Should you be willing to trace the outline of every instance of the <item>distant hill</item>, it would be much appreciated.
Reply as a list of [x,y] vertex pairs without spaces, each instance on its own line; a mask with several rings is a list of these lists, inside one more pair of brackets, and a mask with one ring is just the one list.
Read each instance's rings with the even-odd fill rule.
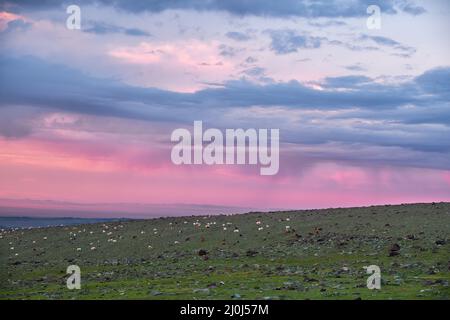
[[127,219],[118,219],[96,218],[74,218],[58,217],[54,218],[42,217],[0,217],[0,229],[25,228],[47,227],[52,226],[63,226],[70,225],[87,224],[105,222],[122,221]]

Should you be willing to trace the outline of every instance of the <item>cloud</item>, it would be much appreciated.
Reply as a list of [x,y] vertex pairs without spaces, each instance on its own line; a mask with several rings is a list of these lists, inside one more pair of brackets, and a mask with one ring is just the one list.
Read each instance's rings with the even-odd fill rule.
[[25,31],[31,28],[32,24],[31,22],[28,22],[23,19],[19,18],[20,19],[16,19],[6,22],[6,27],[2,30],[0,31],[0,35],[14,32],[19,31]]
[[[292,144],[318,146],[333,142],[349,146],[353,145],[393,147],[415,151],[410,160],[402,162],[417,166],[422,162],[429,166],[449,168],[450,141],[441,138],[450,135],[449,77],[450,67],[430,70],[419,76],[408,81],[396,84],[380,83],[368,77],[357,75],[338,77],[328,77],[317,83],[320,88],[294,81],[257,83],[245,80],[230,81],[191,93],[183,93],[159,89],[130,86],[117,81],[92,77],[71,68],[52,64],[33,57],[10,58],[0,55],[0,113],[2,120],[0,134],[7,137],[23,137],[32,132],[34,122],[24,121],[26,112],[20,114],[12,111],[19,106],[26,106],[48,113],[57,111],[99,117],[148,121],[155,123],[171,123],[178,128],[180,124],[189,125],[200,117],[209,125],[219,127],[272,127],[274,122],[283,131],[282,142]],[[247,69],[247,75],[257,78],[264,77],[264,69]],[[347,162],[351,158],[357,161],[364,159],[365,155],[354,152],[346,157],[338,156]],[[343,147],[327,155],[332,160],[334,154],[342,152]],[[423,153],[431,153],[433,157],[426,161]],[[397,160],[383,156],[389,164]]]
[[[448,101],[449,88],[447,80],[450,74],[450,68],[442,68],[429,71],[411,81],[395,85],[378,83],[364,76],[351,76],[328,78],[323,83],[325,90],[318,90],[297,81],[275,82],[262,85],[240,80],[225,82],[221,87],[204,89],[191,93],[182,93],[152,88],[146,88],[131,86],[112,80],[91,77],[73,69],[59,65],[52,65],[34,57],[11,58],[3,56],[0,59],[0,92],[2,96],[1,104],[30,104],[76,111],[76,112],[102,114],[114,116],[134,117],[145,116],[147,109],[135,107],[132,104],[142,104],[151,107],[162,106],[172,108],[194,108],[201,109],[205,107],[217,108],[261,106],[283,106],[296,109],[316,108],[326,110],[336,110],[356,107],[361,108],[384,110],[406,105],[426,105],[441,101]],[[262,74],[259,68],[250,72]],[[336,90],[343,87],[350,90]]]
[[226,44],[222,44],[218,46],[220,52],[218,53],[222,56],[227,57],[233,57],[242,52],[245,50],[242,48],[237,48],[232,46],[224,45]]
[[313,27],[321,28],[332,27],[338,27],[345,26],[348,24],[343,21],[333,20],[327,20],[329,21],[320,22],[312,21],[308,21],[308,24]]
[[[317,49],[325,45],[339,46],[352,51],[380,51],[380,47],[384,46],[392,48],[396,50],[392,55],[398,55],[402,57],[410,57],[417,51],[411,47],[405,46],[389,38],[378,36],[373,36],[363,35],[357,39],[353,39],[346,42],[340,40],[330,39],[323,37],[314,36],[304,33],[300,33],[296,30],[290,29],[283,29],[281,30],[265,30],[264,33],[269,34],[270,38],[271,38],[270,49],[279,55],[283,55],[296,52],[302,49]],[[377,46],[371,45],[363,45],[353,44],[366,40],[372,41]]]
[[250,64],[256,63],[258,60],[257,58],[250,56],[245,59],[245,63]]
[[89,33],[93,33],[101,35],[110,34],[123,34],[133,36],[143,36],[148,37],[152,35],[144,30],[136,28],[126,28],[109,24],[102,22],[90,22],[87,28],[83,28],[83,31]]
[[362,38],[360,39],[365,40],[369,39],[380,45],[388,46],[393,47],[400,46],[400,43],[396,41],[386,37],[378,36],[374,36],[364,35],[360,37]]
[[261,77],[265,75],[265,68],[254,66],[256,67],[253,67],[243,70],[242,73],[251,77]]
[[37,110],[31,110],[20,107],[14,106],[16,107],[2,107],[0,110],[0,136],[3,136],[7,138],[21,138],[29,135],[32,131],[32,127],[31,120],[34,116]]
[[423,14],[427,12],[423,7],[412,4],[414,3],[403,1],[400,5],[401,10],[409,14],[414,16]]
[[[199,105],[203,105],[202,101],[207,101],[209,105],[246,107],[253,106],[284,106],[296,109],[308,109],[315,108],[325,110],[332,110],[356,107],[381,110],[388,109],[407,104],[422,104],[426,102],[418,96],[417,86],[412,83],[396,86],[378,84],[370,81],[365,84],[354,82],[347,91],[339,91],[337,84],[345,80],[348,86],[348,78],[334,78],[334,85],[329,83],[327,90],[318,90],[296,81],[270,83],[265,85],[260,85],[240,80],[226,82],[224,88],[204,89],[191,95],[191,99],[198,101]],[[427,97],[427,100],[432,100],[432,97]]]
[[[83,5],[97,3],[107,6],[111,6],[126,11],[134,13],[139,13],[144,11],[153,12],[160,12],[171,9],[178,10],[219,11],[241,16],[246,15],[282,17],[296,16],[301,17],[310,17],[314,18],[323,17],[333,18],[346,17],[361,17],[367,15],[366,10],[369,5],[373,4],[373,1],[367,0],[354,1],[348,0],[319,0],[315,1],[299,0],[281,0],[274,2],[270,1],[252,0],[229,0],[225,1],[219,0],[176,0],[154,1],[100,0],[79,0],[76,4]],[[396,14],[400,11],[414,15],[422,14],[426,11],[421,7],[414,5],[414,3],[402,1],[380,0],[376,3],[384,14]],[[69,1],[65,1],[49,0],[37,2],[33,1],[11,0],[6,3],[12,3],[22,8],[31,10],[39,8],[48,8],[63,7],[73,3]],[[0,8],[6,7],[6,4],[0,4]]]
[[[28,195],[42,192],[63,198],[85,186],[82,196],[92,197],[108,193],[110,200],[128,190],[138,200],[151,197],[169,199],[194,196],[197,201],[247,201],[253,194],[258,205],[266,193],[279,199],[271,203],[298,204],[312,196],[321,204],[324,194],[332,194],[341,200],[347,193],[355,198],[361,188],[371,188],[366,194],[376,194],[380,190],[390,195],[410,188],[416,190],[415,196],[423,195],[422,186],[436,197],[442,196],[433,190],[448,191],[439,184],[439,172],[428,174],[420,170],[400,170],[408,167],[450,169],[450,130],[449,67],[429,70],[413,79],[414,71],[442,64],[436,39],[416,39],[435,60],[425,61],[419,53],[408,62],[416,68],[409,70],[409,78],[382,78],[384,72],[394,76],[405,71],[402,62],[388,55],[410,56],[413,51],[407,36],[399,34],[393,38],[381,37],[369,32],[364,40],[352,31],[365,29],[366,6],[369,1],[203,1],[167,1],[129,2],[111,1],[107,4],[87,7],[81,2],[84,32],[65,30],[65,7],[56,1],[43,2],[58,7],[57,11],[42,11],[38,1],[24,6],[24,15],[36,23],[29,32],[19,32],[28,26],[16,22],[7,28],[18,31],[6,39],[5,50],[0,56],[0,133],[3,188]],[[282,146],[280,175],[268,183],[252,175],[247,168],[171,168],[167,150],[155,152],[156,146],[167,145],[172,129],[191,126],[193,120],[204,120],[205,127],[228,128],[280,128]],[[382,15],[403,13],[392,22],[397,25],[413,18],[404,16],[403,12],[420,13],[420,8],[400,6],[401,1],[381,2]],[[20,179],[32,177],[47,184],[32,188]],[[202,189],[185,195],[195,176]],[[54,123],[55,114],[65,119],[76,118],[74,123]],[[141,12],[159,12],[168,9],[187,10],[154,15]],[[388,173],[369,173],[373,168],[381,171],[387,166],[394,166]],[[433,16],[414,19],[417,28]],[[388,192],[384,182],[376,183],[374,179],[388,176]],[[240,19],[242,15],[256,15],[265,19]],[[101,21],[90,22],[83,17],[95,19],[94,15],[102,14]],[[307,33],[311,27],[325,28],[316,33]],[[26,53],[39,56],[46,60],[20,55]],[[258,39],[263,29],[273,29]],[[14,159],[8,155],[12,150],[18,155]],[[311,186],[323,191],[319,196]],[[289,19],[292,15],[308,19]],[[361,26],[350,32],[353,24]],[[332,193],[342,187],[343,193]],[[57,173],[72,171],[72,175]]]
[[270,34],[271,40],[270,48],[276,53],[281,55],[296,52],[300,49],[311,49],[318,48],[321,46],[323,38],[310,36],[303,34],[299,34],[293,30],[267,30],[266,33]]
[[19,15],[9,12],[4,11],[0,11],[0,31],[2,31],[6,29],[9,22],[16,20],[25,20],[25,18],[23,16]]
[[359,72],[367,71],[367,69],[360,64],[358,63],[359,64],[355,64],[344,66],[344,68],[350,71],[354,71]]
[[428,93],[438,95],[442,97],[444,101],[449,102],[450,100],[450,67],[442,67],[429,70],[424,73],[416,78],[416,81],[420,87]]
[[232,31],[234,32],[227,32],[226,35],[229,38],[236,41],[246,41],[251,39],[252,38],[248,35],[244,33],[240,32]]
[[121,101],[121,97],[127,100],[124,90],[128,91],[128,94],[132,94],[131,88],[114,81],[106,79],[98,79],[87,76],[80,72],[64,66],[47,64],[42,60],[33,57],[17,58],[0,57],[0,64],[0,93],[2,97],[1,106],[20,105],[31,105],[43,108],[53,108],[81,113],[125,117],[137,117],[138,113],[116,107],[113,100]]
[[364,76],[360,76],[353,75],[349,76],[333,77],[328,77],[324,79],[324,83],[322,84],[326,87],[333,88],[354,88],[359,86],[362,85],[371,83],[372,81],[373,80],[368,77]]
[[399,54],[398,52],[393,54],[398,56],[407,58],[412,56],[416,51],[416,49],[412,47],[403,45],[400,43],[392,39],[386,37],[380,36],[361,35],[360,39],[363,40],[370,40],[377,44],[381,46],[390,47],[394,49],[399,51]]

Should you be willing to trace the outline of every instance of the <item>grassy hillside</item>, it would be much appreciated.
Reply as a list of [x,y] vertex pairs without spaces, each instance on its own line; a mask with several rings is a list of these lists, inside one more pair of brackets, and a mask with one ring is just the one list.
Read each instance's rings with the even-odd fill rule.
[[[183,217],[45,228],[28,230],[2,231],[0,241],[0,299],[130,299],[306,299],[450,299],[450,203],[424,204],[343,209],[311,210],[265,213],[253,213],[230,216]],[[366,286],[367,275],[363,266],[377,265],[381,268],[382,282],[381,290],[369,290]],[[67,290],[66,285],[66,267],[74,264],[81,268],[81,290]]]

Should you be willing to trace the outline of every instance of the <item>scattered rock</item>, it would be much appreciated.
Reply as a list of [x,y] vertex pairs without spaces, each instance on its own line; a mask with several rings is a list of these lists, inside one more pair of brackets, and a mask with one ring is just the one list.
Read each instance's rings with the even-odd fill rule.
[[399,250],[400,252],[400,245],[399,245],[396,243],[392,245],[389,250],[389,255],[390,257],[399,255],[400,254]]
[[304,281],[307,282],[318,282],[318,280],[313,278],[310,278],[306,276],[305,278],[304,276]]
[[288,282],[284,282],[282,287],[281,288],[277,288],[275,289],[290,290],[304,290],[304,288],[301,283],[297,282],[289,281]]
[[251,257],[253,257],[257,255],[258,253],[258,251],[252,250],[247,250],[246,255],[246,256]]
[[199,289],[195,289],[194,288],[193,293],[208,294],[210,293],[210,289],[208,288],[203,288]]

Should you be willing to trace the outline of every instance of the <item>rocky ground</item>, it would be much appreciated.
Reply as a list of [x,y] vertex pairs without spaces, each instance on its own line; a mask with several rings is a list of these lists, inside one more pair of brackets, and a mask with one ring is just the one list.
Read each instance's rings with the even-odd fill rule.
[[[2,230],[0,234],[0,299],[307,299],[450,299],[450,203],[437,203],[343,209],[310,210],[266,213],[253,213],[229,216],[207,216],[167,218],[21,230]],[[69,290],[66,286],[66,267],[77,264],[81,269],[81,290]],[[381,290],[369,290],[366,286],[367,275],[364,266],[377,265],[381,270]]]

